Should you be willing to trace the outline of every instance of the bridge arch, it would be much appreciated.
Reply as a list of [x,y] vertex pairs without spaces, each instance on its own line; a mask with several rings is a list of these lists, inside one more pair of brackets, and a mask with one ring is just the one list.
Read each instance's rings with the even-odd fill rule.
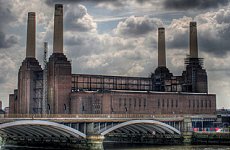
[[81,139],[81,138],[85,139],[86,137],[87,136],[83,133],[77,130],[67,126],[57,123],[48,121],[38,120],[21,120],[17,121],[0,124],[0,134],[2,135],[7,134],[5,135],[20,136],[36,136],[40,137],[43,136],[48,137],[46,136],[55,137],[64,137],[68,138],[73,137]]
[[[98,131],[98,133],[104,136],[109,133],[118,129],[125,130],[134,131],[134,132],[138,130],[140,131],[147,132],[151,132],[153,131],[158,132],[163,134],[165,133],[181,135],[181,132],[175,128],[169,125],[159,121],[155,120],[132,120],[130,121],[124,122],[120,124],[114,126],[110,128]],[[122,129],[123,128],[125,129]]]

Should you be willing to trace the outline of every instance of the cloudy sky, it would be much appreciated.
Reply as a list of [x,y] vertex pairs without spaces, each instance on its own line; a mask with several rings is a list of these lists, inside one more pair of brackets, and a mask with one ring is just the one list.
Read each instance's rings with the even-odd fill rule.
[[198,31],[199,56],[204,58],[204,66],[208,72],[209,93],[217,93],[217,108],[230,108],[230,0],[123,0],[20,0],[0,0],[0,98],[3,102],[4,107],[8,105],[8,94],[13,92],[17,85],[17,76],[18,70],[25,56],[27,12],[32,11],[36,12],[37,25],[36,56],[42,66],[43,48],[43,42],[47,41],[49,44],[49,56],[52,52],[53,16],[55,3],[64,3],[64,52],[71,61],[73,73],[97,74],[116,75],[139,76],[147,77],[153,72],[157,65],[157,27],[165,27],[166,31],[166,42],[167,66],[174,75],[180,75],[184,69],[184,59],[189,52],[188,45],[188,29],[190,21],[197,21]]

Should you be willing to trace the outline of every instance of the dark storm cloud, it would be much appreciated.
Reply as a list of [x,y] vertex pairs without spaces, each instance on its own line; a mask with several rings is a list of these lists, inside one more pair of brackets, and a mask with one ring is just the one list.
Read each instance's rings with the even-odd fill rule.
[[189,41],[188,36],[188,34],[182,33],[174,33],[173,38],[172,40],[168,41],[166,41],[166,43],[169,49],[170,48],[184,49],[188,47],[188,39]]
[[4,33],[0,31],[0,48],[8,48],[17,43],[17,38],[15,36],[11,36],[7,38],[6,37]]
[[[230,52],[230,29],[230,24],[229,26],[220,30],[218,30],[216,36],[209,35],[211,34],[209,33],[213,31],[199,31],[198,34],[198,43],[199,51],[202,51],[211,54],[215,55],[217,57],[223,57],[228,52]],[[189,48],[189,33],[174,33],[173,38],[172,40],[166,41],[167,46],[168,48],[181,49],[185,49]]]
[[61,3],[67,4],[70,3],[81,3],[86,2],[99,3],[103,2],[105,3],[109,3],[113,4],[113,5],[118,7],[123,5],[122,2],[123,1],[117,0],[46,0],[45,3],[50,6],[53,6],[54,4]]
[[[202,31],[198,32],[198,43],[199,51],[202,51],[211,54],[215,55],[217,57],[221,57],[225,55],[226,55],[226,53],[230,51],[230,31],[230,27],[217,31],[219,32],[218,33],[216,37],[210,35],[210,32],[212,31],[206,32],[208,31]],[[189,48],[189,33],[174,33],[173,38],[172,40],[166,42],[168,48],[181,49],[185,49]]]
[[202,9],[217,8],[221,6],[225,6],[228,5],[229,1],[230,0],[165,0],[163,4],[166,9],[174,9],[178,10],[195,9]]
[[17,38],[14,36],[12,36],[6,37],[5,33],[2,31],[4,31],[6,26],[11,22],[16,20],[16,18],[11,11],[11,5],[6,2],[0,1],[0,21],[1,19],[0,24],[0,48],[8,48],[17,43]]
[[6,83],[7,80],[5,76],[0,76],[0,84],[2,84]]
[[202,51],[209,53],[211,53],[218,57],[223,57],[228,52],[230,52],[230,33],[230,25],[228,25],[228,26],[221,29],[217,32],[216,36],[209,36],[211,35],[207,32],[206,32],[199,36],[199,44]]
[[198,25],[199,45],[201,50],[207,53],[211,53],[217,57],[222,57],[226,55],[226,54],[230,52],[230,26],[230,20],[229,22],[230,16],[230,10],[228,9],[221,9],[216,12],[211,12],[201,15],[196,18],[200,23],[200,29]]
[[[218,36],[222,39],[226,40],[226,41],[230,41],[230,24],[227,24],[229,25],[225,27],[218,31]],[[230,45],[228,45],[229,47],[230,49]],[[230,44],[229,42],[228,43]]]
[[4,27],[5,26],[12,21],[16,20],[16,18],[12,12],[11,11],[12,7],[10,3],[8,5],[7,1],[0,1],[0,21],[1,19],[0,24],[0,29],[1,31]]
[[[80,1],[78,0],[46,0],[45,3],[50,6],[53,6],[54,4],[61,3],[74,3],[75,1],[75,3]],[[82,1],[83,0],[81,0],[81,1]]]

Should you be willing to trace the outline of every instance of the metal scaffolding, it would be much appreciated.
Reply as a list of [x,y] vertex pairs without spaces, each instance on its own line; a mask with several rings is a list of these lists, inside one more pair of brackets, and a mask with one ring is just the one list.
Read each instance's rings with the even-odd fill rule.
[[42,114],[47,114],[47,98],[48,100],[47,91],[47,59],[48,47],[48,43],[46,42],[44,42],[44,49],[43,64],[44,69],[43,72],[43,93],[42,108]]
[[197,90],[197,86],[198,74],[197,76],[198,71],[202,70],[203,68],[203,58],[190,58],[188,55],[186,59],[185,57],[186,74],[186,79],[185,84],[187,88],[186,87],[187,92],[198,92]]
[[41,71],[35,71],[34,74],[34,92],[33,103],[31,103],[32,107],[32,113],[35,114],[41,114],[42,112],[42,100],[43,86],[42,88],[43,84],[42,73]]

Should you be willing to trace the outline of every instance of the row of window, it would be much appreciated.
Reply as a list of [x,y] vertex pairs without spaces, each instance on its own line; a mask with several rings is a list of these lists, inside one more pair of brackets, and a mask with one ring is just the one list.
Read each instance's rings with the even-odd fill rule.
[[138,107],[136,106],[142,107],[142,104],[145,108],[147,104],[147,100],[144,98],[145,99],[138,98],[140,99],[136,98],[132,98],[134,99],[130,98],[129,99],[123,98],[125,99],[119,98],[119,107],[123,106],[122,105],[122,103],[124,107],[128,107],[127,106],[131,107],[133,103],[134,108],[135,107]]
[[73,77],[72,78],[72,82],[86,82],[90,83],[88,82],[97,83],[113,83],[117,84],[115,83],[126,84],[128,83],[133,84],[151,84],[151,79],[149,78],[145,79],[141,78],[135,78],[135,79],[131,77],[132,78],[128,77],[129,78],[125,77],[111,77],[113,78],[107,77],[79,77],[75,76]]
[[176,107],[177,109],[178,105],[178,100],[176,99],[177,100],[170,99],[172,100],[166,99],[168,100],[162,99],[162,100],[162,104],[160,99],[158,99],[158,100],[158,108],[163,107],[164,108],[165,107],[169,108],[171,105],[171,108]]
[[[143,105],[145,108],[147,104],[147,102],[146,98],[143,99],[139,98],[135,98],[131,99],[133,98],[126,99],[128,98],[121,99],[123,98],[119,98],[119,107],[123,106],[122,105],[122,103],[124,107],[128,107],[127,106],[131,107],[133,103],[134,107],[135,107],[139,106],[140,107]],[[177,108],[179,103],[177,99],[176,100],[172,99],[171,100],[169,99],[158,99],[158,108],[170,108],[168,107],[175,108],[173,107]],[[197,107],[197,108],[201,107],[202,108],[206,107],[204,108],[210,107],[211,109],[211,100],[189,100],[189,108],[193,107],[193,108]]]
[[189,100],[189,108],[194,107],[192,108],[198,107],[196,108],[202,107],[200,108],[206,107],[204,108],[210,107],[211,109],[211,100]]

